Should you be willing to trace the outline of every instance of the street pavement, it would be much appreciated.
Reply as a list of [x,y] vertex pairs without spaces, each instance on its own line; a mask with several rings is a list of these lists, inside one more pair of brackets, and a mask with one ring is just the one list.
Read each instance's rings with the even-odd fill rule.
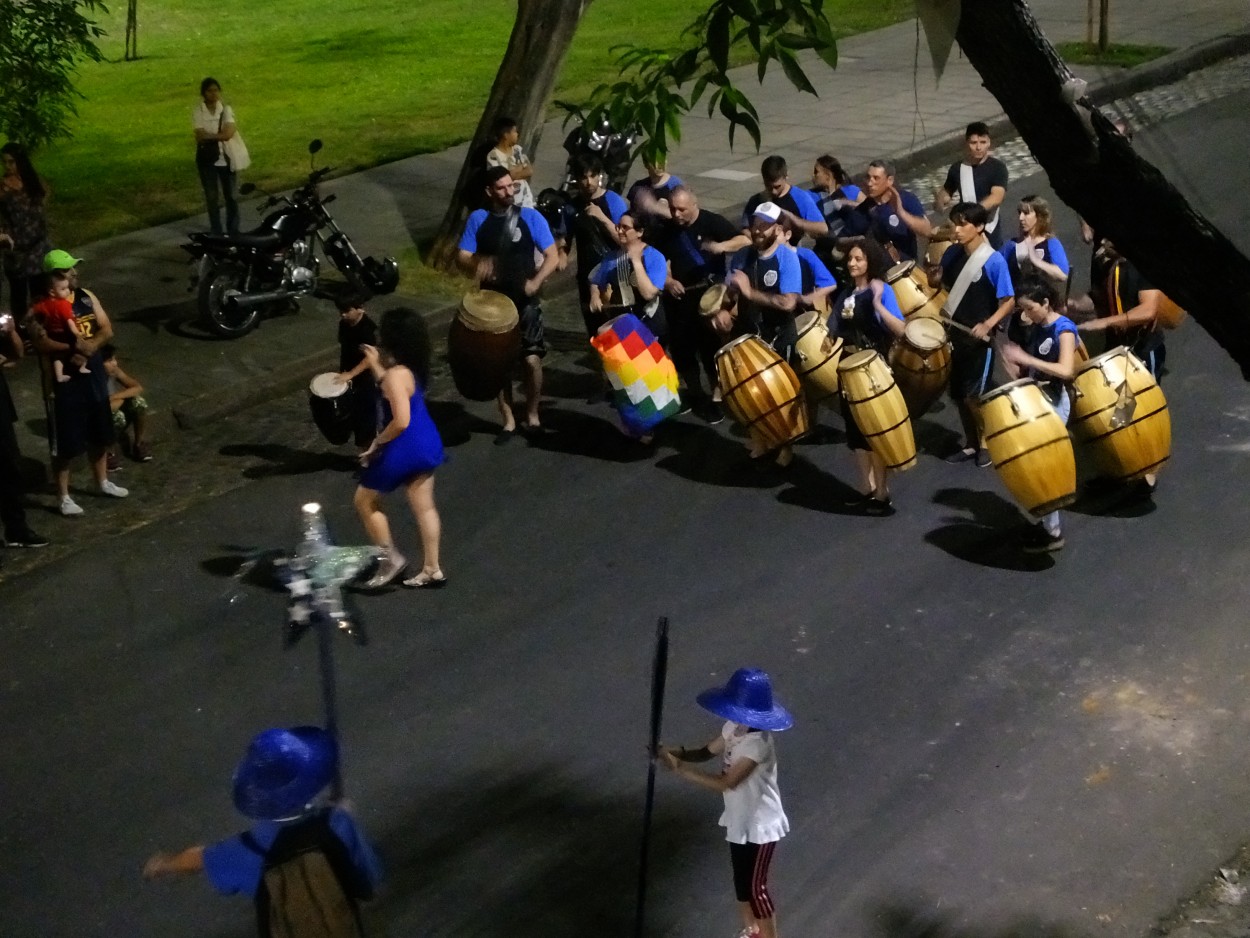
[[[1247,643],[1240,604],[1250,509],[1239,497],[1250,447],[1250,390],[1211,340],[1190,324],[1169,336],[1173,457],[1151,502],[1088,494],[1064,516],[1069,546],[1055,558],[1021,555],[1013,537],[1022,519],[992,473],[934,459],[957,425],[949,406],[917,424],[922,464],[895,481],[896,517],[870,520],[841,507],[853,469],[843,445],[803,446],[787,473],[753,471],[733,430],[683,418],[665,427],[652,451],[624,441],[605,407],[584,404],[596,376],[575,353],[553,356],[547,439],[494,447],[491,407],[458,401],[440,372],[431,407],[452,455],[437,477],[449,588],[354,598],[372,644],[337,643],[347,791],[390,868],[387,889],[369,913],[380,935],[623,935],[629,928],[643,786],[651,635],[657,615],[674,623],[664,738],[695,745],[717,730],[692,698],[745,663],[766,667],[798,722],[779,738],[782,790],[793,825],[773,870],[785,935],[1144,935],[1245,841]],[[300,504],[320,499],[339,543],[360,542],[344,462],[309,429],[299,393],[210,425],[236,434],[217,449],[181,452],[181,466],[204,487],[169,515],[5,583],[6,678],[0,702],[7,734],[0,935],[246,936],[252,927],[247,902],[216,899],[202,881],[143,884],[137,872],[148,853],[235,831],[227,780],[245,740],[261,726],[320,719],[313,643],[281,650],[286,595],[259,571],[240,582],[230,576],[252,549],[295,545]],[[736,931],[715,795],[660,777],[647,935],[717,936]],[[1185,162],[1187,142],[1203,134],[1205,166],[1185,187],[1203,205],[1244,184],[1244,91],[1142,131],[1137,144],[1160,160]],[[416,533],[400,498],[390,501],[399,545],[415,551]],[[1014,180],[1009,199],[1048,188],[1038,175]],[[1230,235],[1245,245],[1250,228],[1230,210]],[[1060,235],[1074,246],[1073,219],[1063,213]]]

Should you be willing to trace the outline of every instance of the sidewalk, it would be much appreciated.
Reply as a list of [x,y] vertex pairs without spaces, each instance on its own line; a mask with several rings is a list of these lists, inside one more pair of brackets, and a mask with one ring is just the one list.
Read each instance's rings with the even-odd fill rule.
[[[759,189],[758,166],[764,155],[778,151],[791,160],[793,182],[804,183],[813,157],[831,151],[853,172],[881,154],[898,159],[903,177],[922,162],[947,162],[957,153],[964,126],[971,120],[1004,121],[1001,110],[956,48],[938,87],[914,21],[841,41],[838,68],[830,71],[815,61],[809,72],[820,97],[798,94],[775,69],[759,87],[749,66],[739,76],[761,113],[764,145],[758,154],[743,139],[730,151],[724,122],[697,114],[685,121],[682,144],[670,154],[670,168],[697,191],[705,208],[729,212]],[[153,408],[155,436],[171,433],[176,422],[187,429],[297,388],[312,374],[335,367],[335,316],[328,302],[307,300],[296,313],[268,320],[256,332],[232,342],[213,339],[196,324],[186,256],[179,248],[187,232],[205,226],[203,216],[86,245],[57,243],[85,259],[80,269],[84,285],[96,292],[112,320],[125,367],[142,380]],[[436,231],[467,145],[416,157],[331,181],[324,188],[339,195],[333,211],[362,253],[396,254]],[[1172,80],[1203,59],[1201,47],[1248,29],[1245,0],[1194,0],[1182,5],[1163,0],[1139,0],[1112,24],[1115,41],[1167,44],[1178,52],[1134,71],[1078,69],[1094,88]],[[28,457],[47,459],[36,368],[29,363],[7,374],[19,410],[19,445]],[[1034,12],[1052,42],[1084,38],[1086,4],[1080,0],[1034,0]],[[537,188],[559,183],[564,163],[560,122],[550,121],[535,156]],[[547,302],[549,327],[579,329],[580,319],[570,303],[555,295]],[[443,323],[449,312],[415,298],[397,297]],[[322,152],[325,164],[345,163],[351,154]],[[306,158],[303,152],[289,155],[294,163]],[[244,205],[245,225],[253,209]]]

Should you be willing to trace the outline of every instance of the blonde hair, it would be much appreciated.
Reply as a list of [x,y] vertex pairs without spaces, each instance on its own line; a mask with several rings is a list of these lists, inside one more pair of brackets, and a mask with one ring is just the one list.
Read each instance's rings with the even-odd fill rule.
[[1036,236],[1053,236],[1051,209],[1048,202],[1042,197],[1035,195],[1028,195],[1021,199],[1018,208],[1020,210],[1026,207],[1030,208],[1036,217],[1037,223],[1032,233]]

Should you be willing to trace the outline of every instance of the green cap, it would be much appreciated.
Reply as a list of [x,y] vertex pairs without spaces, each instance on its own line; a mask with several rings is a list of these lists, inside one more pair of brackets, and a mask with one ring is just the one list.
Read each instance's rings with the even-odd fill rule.
[[47,253],[43,260],[43,268],[45,272],[60,270],[68,270],[77,266],[82,261],[63,250],[57,249]]

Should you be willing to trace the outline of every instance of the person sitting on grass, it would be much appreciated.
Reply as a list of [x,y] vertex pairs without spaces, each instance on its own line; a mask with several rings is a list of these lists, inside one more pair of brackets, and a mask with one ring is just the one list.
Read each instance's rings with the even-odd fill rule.
[[115,429],[122,450],[138,462],[149,462],[154,458],[145,440],[146,416],[149,409],[141,383],[122,369],[118,361],[115,346],[107,343],[100,351],[108,382],[109,402]]

